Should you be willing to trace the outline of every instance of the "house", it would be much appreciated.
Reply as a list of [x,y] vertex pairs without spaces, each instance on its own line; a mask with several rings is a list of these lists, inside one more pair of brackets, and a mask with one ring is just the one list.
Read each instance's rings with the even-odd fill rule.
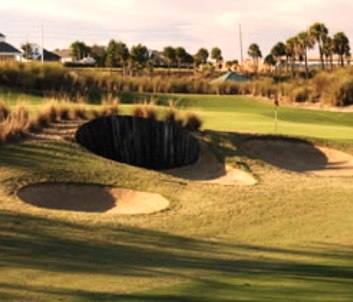
[[89,56],[87,57],[86,57],[78,61],[77,63],[85,66],[94,66],[96,64],[96,60],[93,58]]
[[148,50],[149,54],[149,58],[152,62],[155,67],[164,67],[168,65],[168,63],[162,51],[152,50]]
[[245,77],[237,73],[233,72],[229,72],[225,74],[211,82],[211,84],[222,84],[227,82],[240,83],[248,81],[249,80]]
[[31,52],[32,50],[31,58],[32,60],[36,60],[41,61],[42,59],[42,54],[43,52],[44,61],[47,62],[59,62],[61,59],[61,57],[55,53],[47,50],[45,49],[42,50],[42,47],[37,44],[32,43],[31,46]]
[[61,63],[62,63],[67,66],[84,66],[82,67],[89,66],[94,66],[98,63],[97,62],[94,58],[89,55],[86,57],[80,60],[75,59],[72,55],[72,53],[70,49],[57,49],[53,51],[57,55],[61,57]]
[[65,64],[68,63],[74,63],[74,58],[72,57],[70,49],[55,49],[54,52],[57,55],[61,57],[61,63]]
[[9,44],[5,41],[6,39],[5,35],[4,35],[0,33],[0,62],[3,61],[21,61],[22,59],[22,52],[13,46]]

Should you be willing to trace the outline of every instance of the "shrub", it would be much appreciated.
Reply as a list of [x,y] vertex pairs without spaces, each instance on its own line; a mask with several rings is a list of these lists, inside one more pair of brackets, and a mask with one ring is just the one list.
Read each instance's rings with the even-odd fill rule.
[[102,103],[102,106],[101,115],[106,116],[114,115],[118,115],[119,112],[118,107],[120,100],[118,97],[113,97],[113,95],[111,94],[107,94],[103,99],[101,105]]
[[291,94],[291,100],[295,102],[305,102],[309,100],[310,98],[310,91],[308,87],[296,87],[298,88],[294,88]]
[[349,78],[345,78],[340,81],[337,86],[337,90],[336,95],[337,102],[334,104],[340,106],[344,106],[353,104],[353,78],[351,77]]
[[50,123],[49,118],[47,114],[48,113],[41,111],[43,112],[39,112],[35,119],[34,117],[33,124],[38,124],[38,127],[43,128],[48,127]]
[[330,74],[326,72],[320,72],[311,80],[311,84],[313,96],[313,98],[319,100],[327,91],[333,80],[333,76]]
[[86,120],[87,118],[87,113],[85,108],[84,105],[79,104],[74,106],[73,105],[72,112],[72,118],[76,120]]
[[132,112],[133,116],[141,118],[144,118],[144,110],[143,105],[138,105],[134,107]]
[[176,123],[177,119],[177,114],[178,114],[176,109],[172,108],[169,108],[166,113],[164,118],[165,122],[170,123]]
[[278,92],[281,97],[289,96],[293,88],[291,84],[287,83],[280,83],[278,87]]
[[59,103],[53,100],[45,104],[42,112],[47,115],[47,121],[51,123],[57,121],[57,120],[59,117]]
[[101,115],[104,116],[118,115],[119,111],[118,108],[118,104],[116,103],[103,103],[102,106]]
[[133,114],[134,116],[142,118],[155,119],[157,118],[157,112],[154,103],[154,101],[147,102],[147,100],[145,100],[145,102],[146,103],[135,106],[133,110]]
[[103,115],[102,110],[93,109],[90,111],[90,115],[92,119],[95,119],[101,117]]
[[15,108],[9,115],[6,120],[1,123],[1,131],[0,135],[2,143],[3,142],[16,141],[24,137],[27,133],[28,126],[29,122],[29,112],[27,108],[24,104],[18,104]]
[[34,133],[36,133],[42,131],[43,128],[47,126],[45,123],[43,124],[41,120],[40,120],[37,115],[37,118],[34,118],[29,121],[28,128],[27,128],[29,132]]
[[6,120],[10,113],[10,110],[6,103],[2,101],[0,101],[0,122],[4,122],[2,121]]
[[184,116],[183,122],[183,126],[189,130],[192,131],[197,131],[201,128],[202,124],[202,120],[196,113],[190,112],[186,112]]
[[58,116],[60,120],[70,120],[70,105],[67,103],[60,103],[58,109]]

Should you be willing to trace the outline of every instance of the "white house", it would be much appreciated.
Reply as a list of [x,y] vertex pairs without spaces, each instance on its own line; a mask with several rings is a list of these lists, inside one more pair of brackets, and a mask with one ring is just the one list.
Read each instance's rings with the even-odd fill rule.
[[89,56],[87,57],[86,57],[78,61],[79,64],[86,65],[94,65],[96,64],[96,60],[93,58]]
[[9,44],[5,41],[6,39],[5,35],[4,35],[0,33],[0,62],[7,61],[21,61],[22,59],[22,52],[13,46]]
[[44,56],[44,61],[47,62],[59,62],[61,59],[61,57],[55,53],[47,50],[48,49],[42,48],[40,45],[33,43],[31,45],[31,51],[32,51],[31,55],[31,59],[41,61],[42,59],[42,53]]

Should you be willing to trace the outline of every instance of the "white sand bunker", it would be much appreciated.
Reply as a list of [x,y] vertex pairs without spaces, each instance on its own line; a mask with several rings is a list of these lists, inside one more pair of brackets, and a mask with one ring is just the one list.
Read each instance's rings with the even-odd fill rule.
[[61,210],[83,212],[132,215],[135,214],[151,214],[165,209],[169,207],[169,201],[160,195],[151,193],[141,192],[133,190],[117,188],[111,188],[98,185],[71,183],[41,183],[24,187],[18,193],[18,197],[24,202],[37,207],[56,210]]
[[208,184],[215,184],[227,186],[240,185],[253,185],[257,183],[257,181],[251,174],[244,171],[240,169],[236,169],[228,165],[225,165],[218,160],[213,153],[205,143],[200,142],[200,153],[198,161],[195,164],[175,169],[167,170],[165,172],[174,176],[186,179],[197,181]]
[[316,146],[305,142],[287,139],[263,138],[249,139],[243,146],[245,151],[254,158],[262,160],[280,168],[298,172],[306,173],[321,176],[353,176],[353,156],[340,151],[325,147]]

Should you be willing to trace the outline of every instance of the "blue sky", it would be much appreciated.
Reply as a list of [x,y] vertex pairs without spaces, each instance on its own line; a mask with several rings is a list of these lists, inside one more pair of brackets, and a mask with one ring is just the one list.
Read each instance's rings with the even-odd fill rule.
[[151,49],[162,49],[165,45],[184,46],[192,53],[196,52],[197,48],[219,46],[227,59],[239,58],[238,24],[241,23],[244,31],[244,49],[252,42],[258,42],[265,56],[274,43],[280,40],[284,40],[302,30],[315,21],[325,22],[333,34],[338,31],[345,31],[353,41],[353,24],[351,16],[353,9],[353,0],[345,0],[219,0],[215,1],[195,0],[103,0],[96,1],[70,0],[0,0],[0,32],[7,34],[7,40],[18,47],[23,41],[40,42],[40,27],[43,25],[45,46],[50,49],[67,47],[74,40],[83,40],[90,44],[96,43],[105,44],[112,38],[125,41],[129,46],[139,43],[143,43]]

